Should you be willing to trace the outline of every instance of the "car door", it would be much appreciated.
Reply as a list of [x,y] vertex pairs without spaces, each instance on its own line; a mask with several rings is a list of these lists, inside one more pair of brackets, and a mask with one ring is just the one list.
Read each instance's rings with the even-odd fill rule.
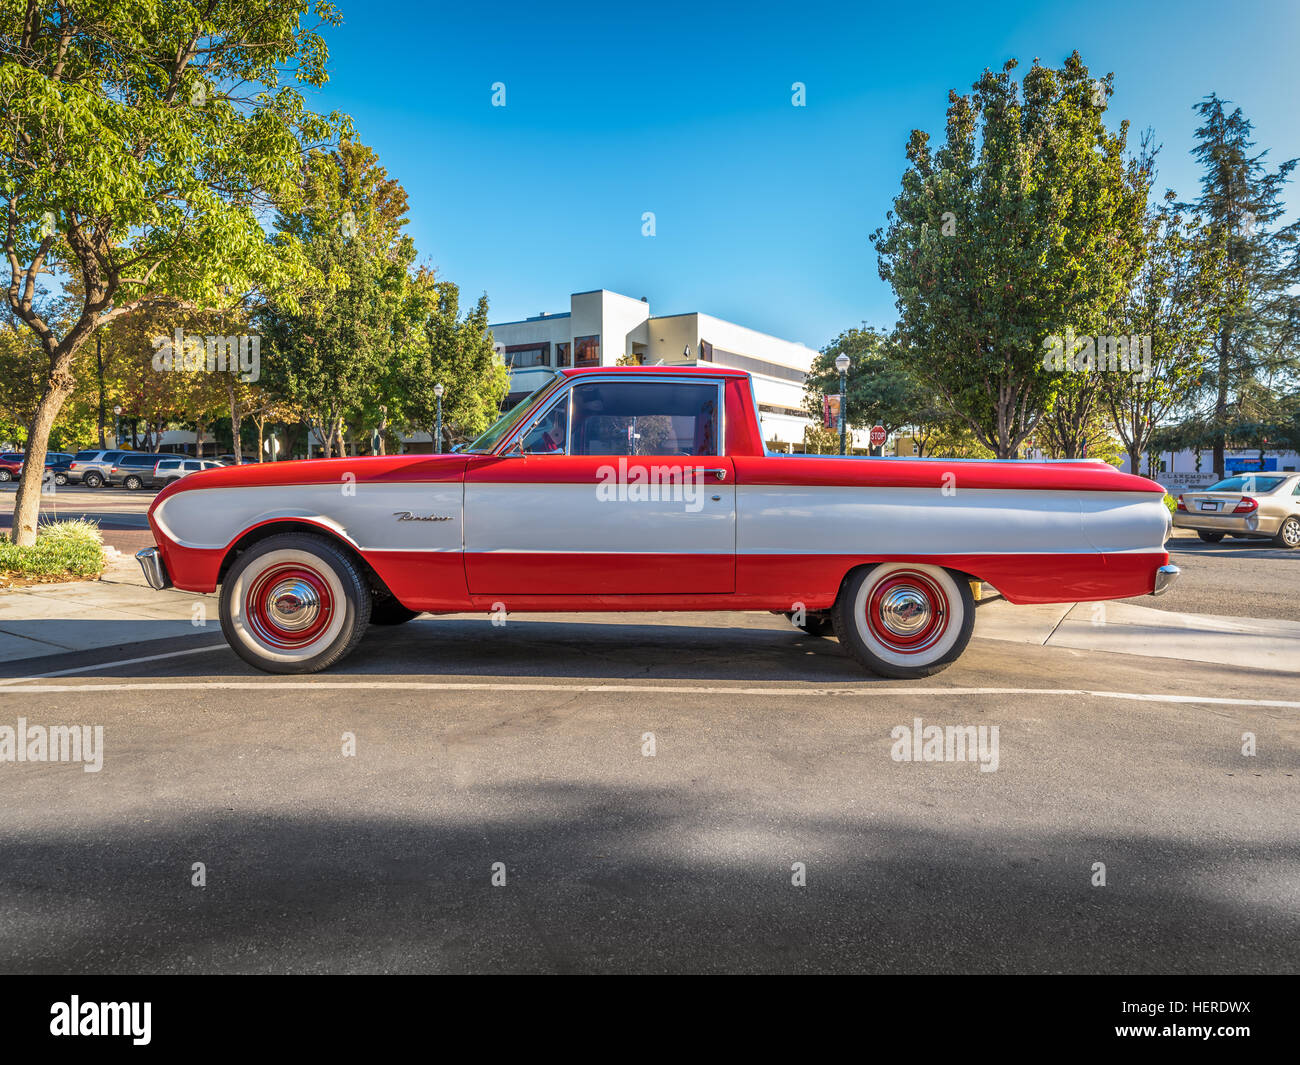
[[727,594],[735,590],[735,489],[733,461],[721,454],[722,383],[713,379],[627,375],[608,378],[583,375],[553,399],[504,456],[471,456],[465,480],[465,567],[469,590],[474,595],[576,595]]

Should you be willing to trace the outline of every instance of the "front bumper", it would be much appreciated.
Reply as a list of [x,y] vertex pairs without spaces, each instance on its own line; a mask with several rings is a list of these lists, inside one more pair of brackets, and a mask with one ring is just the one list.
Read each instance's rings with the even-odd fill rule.
[[172,587],[172,582],[164,564],[161,553],[156,546],[138,551],[136,557],[141,566],[146,580],[152,589],[163,590]]
[[1154,596],[1162,595],[1176,582],[1181,572],[1178,566],[1171,564],[1160,566],[1156,572],[1153,590],[1150,594]]

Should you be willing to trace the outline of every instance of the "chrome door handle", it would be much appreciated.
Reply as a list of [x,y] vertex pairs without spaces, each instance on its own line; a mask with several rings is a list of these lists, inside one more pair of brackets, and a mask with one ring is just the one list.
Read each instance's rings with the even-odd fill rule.
[[711,474],[717,477],[721,481],[725,481],[728,471],[726,468],[709,468],[702,471],[706,474]]

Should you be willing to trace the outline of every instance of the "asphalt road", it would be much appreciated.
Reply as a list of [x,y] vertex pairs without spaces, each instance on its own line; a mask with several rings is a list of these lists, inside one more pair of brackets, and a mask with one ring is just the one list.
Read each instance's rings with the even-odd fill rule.
[[[954,972],[1300,972],[1300,696],[1292,676],[974,639],[964,658],[941,676],[914,685],[865,678],[832,641],[809,638],[768,616],[667,615],[585,616],[572,621],[422,619],[397,629],[373,630],[340,671],[304,679],[257,675],[225,648],[27,682],[0,681],[0,724],[103,724],[104,767],[0,762],[0,970],[20,972],[564,972],[765,971]],[[975,762],[896,762],[891,731],[920,717],[924,724],[998,726],[998,769],[983,773]],[[206,887],[191,886],[193,862],[206,863]],[[807,886],[793,886],[793,863],[805,863]],[[1258,754],[1241,755],[1245,732],[1255,734]],[[342,755],[345,733],[356,736],[356,756]],[[1105,863],[1106,886],[1093,886],[1096,862]],[[492,886],[494,862],[504,865],[505,885]]]

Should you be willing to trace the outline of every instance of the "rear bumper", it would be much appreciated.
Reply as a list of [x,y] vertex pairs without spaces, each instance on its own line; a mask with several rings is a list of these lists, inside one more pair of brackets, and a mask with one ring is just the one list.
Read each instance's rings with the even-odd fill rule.
[[1173,524],[1175,528],[1240,535],[1273,535],[1280,524],[1280,518],[1254,513],[1244,515],[1217,516],[1192,513],[1179,513],[1174,515]]
[[1167,591],[1177,580],[1181,573],[1180,568],[1172,564],[1167,564],[1157,568],[1153,589],[1151,595],[1158,596]]
[[136,557],[140,564],[146,580],[152,589],[163,590],[172,587],[172,582],[164,564],[161,553],[156,546],[138,551]]

